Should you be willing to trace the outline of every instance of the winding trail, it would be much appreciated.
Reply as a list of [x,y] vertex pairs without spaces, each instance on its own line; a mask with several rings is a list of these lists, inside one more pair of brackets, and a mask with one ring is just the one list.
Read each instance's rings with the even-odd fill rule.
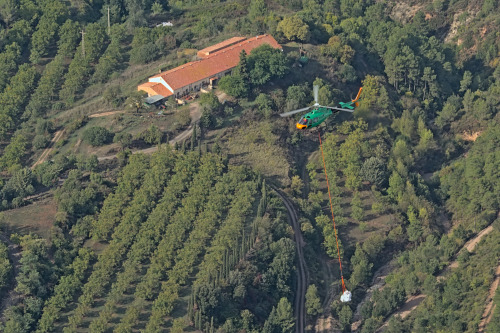
[[44,162],[53,150],[55,143],[57,143],[62,136],[64,132],[64,129],[56,132],[49,145],[43,152],[39,158],[33,165],[30,169],[33,169],[38,165]]
[[481,321],[479,325],[479,333],[484,332],[487,325],[491,320],[495,309],[497,304],[494,304],[494,297],[500,283],[500,262],[496,270],[495,274],[495,278],[490,287],[487,300],[487,303],[484,310]]
[[126,112],[122,110],[118,110],[116,111],[111,111],[99,113],[94,113],[96,114],[89,115],[89,118],[94,118],[103,117],[111,115],[124,113]]
[[[404,319],[427,297],[423,294],[419,294],[410,297],[406,301],[399,309],[392,314],[385,320],[383,324],[376,332],[384,332],[388,324],[390,319],[395,316],[399,316]],[[471,253],[477,245],[485,235],[489,234],[493,230],[493,226],[491,225],[481,231],[473,238],[466,242],[460,250],[456,252],[457,256],[463,249],[467,249]],[[454,268],[458,267],[458,263],[456,259],[447,266],[447,267],[442,270],[440,274],[436,277],[438,281],[444,280],[447,272]],[[499,272],[500,268],[497,268],[497,272],[495,281],[500,280]],[[483,315],[483,319],[486,315],[487,317],[486,310],[489,311],[487,306]],[[495,288],[493,292],[497,289]],[[491,294],[491,288],[490,291]]]
[[291,200],[283,193],[277,189],[273,187],[274,190],[282,200],[287,210],[287,214],[290,220],[294,232],[295,240],[297,247],[298,264],[297,271],[298,271],[297,278],[297,285],[294,314],[296,319],[295,326],[295,333],[304,333],[305,331],[306,318],[305,301],[305,296],[309,278],[306,264],[304,259],[303,250],[303,246],[305,245],[298,220],[298,215]]

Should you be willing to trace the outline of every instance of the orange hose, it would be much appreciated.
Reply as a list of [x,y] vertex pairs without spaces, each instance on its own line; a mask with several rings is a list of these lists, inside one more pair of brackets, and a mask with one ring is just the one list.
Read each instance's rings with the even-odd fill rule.
[[326,165],[322,146],[321,137],[319,131],[318,132],[319,139],[321,151],[324,166],[324,170],[327,184],[329,199],[332,216],[332,218],[336,243],[338,254],[338,258],[340,269],[342,286],[342,290],[344,293],[346,289],[343,277],[342,267],[340,253],[336,228],[333,210],[333,208],[329,184],[326,168]]

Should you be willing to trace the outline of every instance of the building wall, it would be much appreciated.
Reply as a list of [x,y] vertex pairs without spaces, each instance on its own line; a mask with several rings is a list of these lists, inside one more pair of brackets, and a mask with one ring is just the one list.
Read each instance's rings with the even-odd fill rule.
[[[186,86],[180,88],[173,91],[174,95],[178,98],[187,94],[193,91],[199,91],[203,85],[204,86],[209,85],[210,81],[210,77],[208,77],[201,80],[192,83]],[[218,78],[228,75],[232,72],[232,69],[231,69],[220,73],[216,74]],[[169,85],[168,88],[170,89]]]

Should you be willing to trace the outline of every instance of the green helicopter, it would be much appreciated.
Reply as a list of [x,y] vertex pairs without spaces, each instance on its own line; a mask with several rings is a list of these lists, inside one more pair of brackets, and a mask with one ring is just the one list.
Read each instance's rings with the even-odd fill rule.
[[296,128],[301,130],[316,127],[324,121],[331,115],[339,111],[352,112],[354,111],[355,107],[359,106],[359,100],[362,90],[362,86],[359,90],[356,98],[349,102],[340,102],[340,107],[323,106],[318,104],[318,98],[319,86],[314,84],[313,88],[315,104],[308,107],[295,110],[280,114],[281,117],[287,117],[297,113],[303,112],[308,110],[312,108],[313,110],[304,115],[296,124]]

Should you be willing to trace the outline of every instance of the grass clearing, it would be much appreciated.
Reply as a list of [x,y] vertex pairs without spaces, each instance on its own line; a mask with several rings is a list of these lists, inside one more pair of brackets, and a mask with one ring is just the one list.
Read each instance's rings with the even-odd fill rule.
[[3,212],[5,222],[8,229],[12,232],[23,234],[27,234],[31,232],[39,235],[45,238],[49,238],[57,210],[56,204],[52,194],[49,194],[29,205],[14,209],[8,210]]
[[288,175],[290,168],[287,158],[285,149],[280,146],[278,142],[279,137],[271,132],[271,125],[269,122],[252,123],[252,126],[246,126],[238,129],[232,133],[225,143],[228,152],[233,164],[241,164],[250,166],[255,170],[270,178],[277,180],[284,186],[288,185],[290,181]]

